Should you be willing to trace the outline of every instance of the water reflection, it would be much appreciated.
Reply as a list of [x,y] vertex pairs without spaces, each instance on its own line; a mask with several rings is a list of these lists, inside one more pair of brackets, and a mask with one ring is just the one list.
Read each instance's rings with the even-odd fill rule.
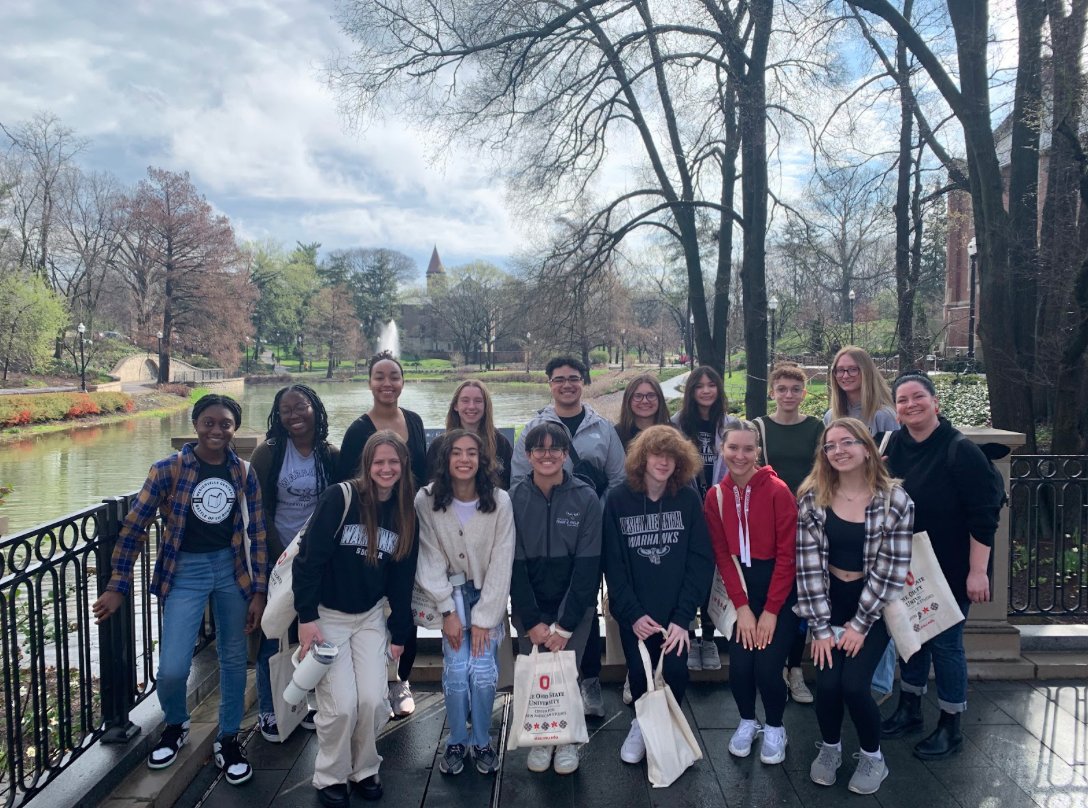
[[[170,437],[188,432],[191,426],[187,411],[162,419],[136,419],[108,426],[99,426],[31,438],[0,446],[0,481],[15,488],[0,511],[9,521],[8,533],[53,520],[105,498],[137,489],[143,483],[150,465],[170,452]],[[329,413],[330,440],[338,445],[349,424],[370,406],[371,396],[364,384],[313,384]],[[427,427],[442,427],[455,384],[409,383],[402,394],[401,405],[419,413]],[[503,427],[523,423],[547,401],[548,395],[543,385],[539,389],[495,395],[496,422]],[[242,432],[265,432],[266,420],[277,389],[276,385],[249,386],[242,399],[243,415]]]

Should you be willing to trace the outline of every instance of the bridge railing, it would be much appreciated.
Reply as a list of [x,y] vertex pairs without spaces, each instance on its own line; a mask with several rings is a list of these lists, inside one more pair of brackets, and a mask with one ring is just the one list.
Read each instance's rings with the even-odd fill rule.
[[[90,607],[109,581],[111,557],[121,525],[135,494],[118,497],[0,540],[0,653],[3,657],[0,765],[0,807],[22,806],[95,742],[127,742],[138,730],[128,717],[131,710],[155,691],[154,665],[161,627],[160,603],[147,593],[162,527],[158,521],[150,527],[147,547],[135,569],[132,593],[114,616],[97,626]],[[215,637],[205,626],[198,641],[201,648]]]

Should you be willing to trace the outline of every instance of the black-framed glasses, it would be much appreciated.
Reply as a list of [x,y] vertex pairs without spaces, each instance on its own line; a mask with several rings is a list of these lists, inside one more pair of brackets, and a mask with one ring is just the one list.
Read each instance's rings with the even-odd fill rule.
[[836,368],[833,371],[833,376],[853,378],[860,374],[860,368],[855,366],[854,367]]
[[636,393],[631,396],[633,402],[655,402],[659,399],[655,392],[648,392],[646,393]]
[[554,457],[559,457],[565,454],[566,450],[564,448],[555,446],[543,447],[538,446],[530,449],[530,454],[537,459],[541,459],[547,456]]
[[301,402],[293,407],[279,407],[279,413],[282,418],[286,418],[293,414],[298,415],[303,415],[313,408],[309,402]]
[[573,375],[569,376],[558,376],[550,378],[549,382],[556,385],[571,384],[579,384],[583,383],[583,379],[581,375]]
[[854,446],[864,445],[864,441],[850,438],[852,439],[844,439],[836,443],[832,442],[825,443],[822,445],[822,449],[826,454],[830,454],[838,450],[839,448],[848,449]]

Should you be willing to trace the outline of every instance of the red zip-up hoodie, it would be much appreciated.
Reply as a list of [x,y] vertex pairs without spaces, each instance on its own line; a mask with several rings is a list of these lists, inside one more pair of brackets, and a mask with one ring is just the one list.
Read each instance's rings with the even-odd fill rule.
[[[747,526],[751,559],[771,560],[775,562],[764,609],[776,615],[780,612],[795,585],[796,563],[797,506],[796,499],[785,482],[779,478],[771,467],[765,465],[758,469],[744,488],[737,487],[729,474],[709,490],[704,503],[704,511],[718,570],[722,576],[728,596],[738,608],[749,603],[739,574],[731,556],[741,557],[737,496],[740,500],[740,519],[744,519],[744,502],[748,494]],[[722,506],[719,512],[718,491],[722,493]]]

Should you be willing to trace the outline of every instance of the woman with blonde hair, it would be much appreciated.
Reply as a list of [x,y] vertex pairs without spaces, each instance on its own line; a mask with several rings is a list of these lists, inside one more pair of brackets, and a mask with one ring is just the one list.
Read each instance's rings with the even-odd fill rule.
[[[728,474],[707,494],[704,509],[718,570],[737,612],[736,629],[729,646],[730,684],[741,720],[729,743],[729,752],[736,757],[748,757],[757,734],[762,732],[761,763],[776,764],[784,761],[788,740],[783,723],[787,689],[781,673],[796,631],[797,619],[792,610],[795,599],[796,502],[786,483],[767,465],[762,465],[758,427],[749,420],[726,426],[722,442],[722,455]],[[765,726],[761,727],[756,718],[757,690],[764,704]]]
[[876,793],[889,771],[880,749],[881,717],[869,687],[873,673],[890,640],[882,615],[885,605],[900,595],[910,564],[914,518],[914,503],[898,482],[890,478],[866,425],[853,417],[833,420],[824,433],[822,449],[811,474],[801,483],[797,527],[797,614],[808,621],[813,635],[812,650],[816,671],[816,712],[822,738],[819,753],[810,768],[810,778],[819,785],[833,785],[842,759],[841,728],[844,710],[849,710],[862,749],[848,789],[859,794]]
[[625,451],[639,433],[650,426],[671,423],[667,403],[658,379],[653,374],[640,374],[632,379],[626,387],[622,398],[620,419],[615,428]]
[[[465,429],[480,436],[483,451],[490,459],[490,471],[497,476],[497,484],[504,490],[509,490],[511,479],[512,445],[506,437],[496,429],[493,416],[493,404],[489,391],[484,383],[475,379],[466,379],[455,390],[446,415],[445,426],[446,434],[455,429]],[[428,479],[433,479],[440,470],[436,466],[438,455],[442,449],[445,434],[431,442],[427,452]]]
[[872,435],[895,430],[899,428],[889,386],[880,373],[868,352],[858,346],[848,345],[838,351],[829,367],[828,374],[829,408],[823,417],[826,426],[833,420],[849,417],[856,418],[864,423]]
[[[399,661],[413,627],[411,600],[418,555],[418,534],[409,451],[406,442],[392,430],[379,430],[366,441],[359,470],[348,486],[331,486],[323,492],[300,543],[299,552],[293,563],[293,593],[299,620],[300,656],[304,656],[315,643],[328,642],[341,649],[316,689],[318,710],[315,719],[318,743],[313,780],[320,802],[328,808],[347,808],[350,788],[357,788],[365,800],[378,800],[384,791],[378,773],[382,759],[376,748],[376,738],[390,716],[386,671],[387,657]],[[386,601],[391,612],[386,620]]]
[[[603,530],[604,564],[612,614],[618,623],[634,702],[648,689],[637,641],[643,640],[654,664],[664,655],[663,675],[678,702],[682,701],[688,681],[687,654],[690,645],[687,628],[710,589],[713,560],[699,496],[689,484],[702,467],[702,459],[687,439],[672,426],[654,425],[639,433],[631,445],[625,462],[626,482],[610,490],[606,499]],[[620,750],[622,761],[635,764],[645,757],[645,744],[636,718]]]

